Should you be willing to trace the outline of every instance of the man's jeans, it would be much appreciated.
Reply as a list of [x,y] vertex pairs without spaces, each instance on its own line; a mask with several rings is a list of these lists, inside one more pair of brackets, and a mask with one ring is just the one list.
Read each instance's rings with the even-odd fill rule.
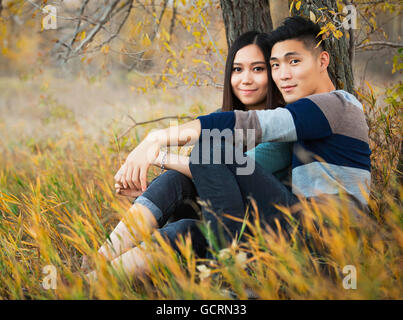
[[[210,224],[211,230],[218,242],[219,247],[226,246],[234,237],[239,236],[245,215],[246,207],[250,202],[251,197],[255,200],[257,207],[260,220],[263,225],[268,224],[272,229],[277,230],[275,219],[279,222],[283,229],[287,229],[287,222],[282,212],[274,206],[279,205],[290,207],[299,202],[297,197],[276,178],[256,163],[253,173],[246,175],[238,175],[237,169],[246,166],[237,164],[235,160],[225,164],[225,148],[232,148],[232,145],[221,142],[221,147],[210,141],[210,153],[202,152],[202,144],[207,141],[200,139],[193,149],[190,159],[190,168],[198,195],[206,205],[202,205],[202,216]],[[213,163],[214,152],[221,152],[221,163]],[[253,214],[249,214],[250,221],[254,218]],[[231,217],[237,218],[237,220],[232,219]]]

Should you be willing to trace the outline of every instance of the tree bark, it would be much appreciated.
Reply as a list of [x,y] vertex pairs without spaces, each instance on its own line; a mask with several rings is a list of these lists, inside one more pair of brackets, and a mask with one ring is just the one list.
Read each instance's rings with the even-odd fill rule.
[[[351,60],[350,62],[349,45],[349,41],[346,37],[347,30],[341,29],[339,30],[343,32],[343,37],[337,39],[332,36],[324,41],[325,49],[331,56],[331,60],[328,69],[331,78],[336,88],[345,90],[351,93],[354,93],[354,81]],[[331,10],[338,13],[337,4],[337,0],[311,0],[309,1],[303,1],[300,10],[296,10],[295,5],[293,8],[292,15],[299,15],[308,18],[310,17],[310,10],[315,14],[316,18],[320,17],[322,13],[317,9],[327,7],[326,11]]]
[[225,28],[228,47],[230,47],[235,40],[237,38],[242,34],[248,31],[253,31],[268,32],[272,31],[272,23],[270,15],[270,9],[268,0],[220,0]]
[[289,16],[289,8],[288,1],[280,0],[269,0],[270,8],[270,12],[273,26],[273,30],[274,29],[281,25],[282,21],[287,17]]

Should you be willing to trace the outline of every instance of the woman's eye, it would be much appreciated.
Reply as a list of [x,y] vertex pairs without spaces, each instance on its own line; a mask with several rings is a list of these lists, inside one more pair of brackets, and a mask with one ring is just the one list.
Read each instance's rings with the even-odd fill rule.
[[239,67],[235,67],[231,70],[234,72],[240,72],[241,70],[241,68]]
[[264,70],[264,68],[262,67],[256,67],[252,70],[257,71],[259,72]]

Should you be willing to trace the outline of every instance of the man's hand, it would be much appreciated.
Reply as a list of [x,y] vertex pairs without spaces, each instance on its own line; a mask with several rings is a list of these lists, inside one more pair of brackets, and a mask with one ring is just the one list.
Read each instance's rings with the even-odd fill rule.
[[131,189],[143,192],[147,189],[147,172],[150,166],[154,163],[158,156],[160,151],[160,145],[157,140],[148,137],[140,143],[128,156],[125,162],[115,175],[115,181],[123,186],[124,189]]

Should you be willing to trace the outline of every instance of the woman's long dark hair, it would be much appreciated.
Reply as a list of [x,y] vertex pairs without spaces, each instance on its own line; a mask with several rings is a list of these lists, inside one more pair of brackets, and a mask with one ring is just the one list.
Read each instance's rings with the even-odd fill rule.
[[268,90],[265,109],[274,109],[277,107],[285,105],[284,101],[271,76],[269,60],[271,52],[271,43],[267,34],[254,31],[249,31],[238,37],[230,48],[228,52],[225,69],[224,83],[223,102],[221,111],[245,110],[244,104],[237,98],[233,92],[231,84],[231,78],[234,60],[237,52],[244,47],[253,44],[257,45],[263,53],[266,64],[266,67],[268,79]]

